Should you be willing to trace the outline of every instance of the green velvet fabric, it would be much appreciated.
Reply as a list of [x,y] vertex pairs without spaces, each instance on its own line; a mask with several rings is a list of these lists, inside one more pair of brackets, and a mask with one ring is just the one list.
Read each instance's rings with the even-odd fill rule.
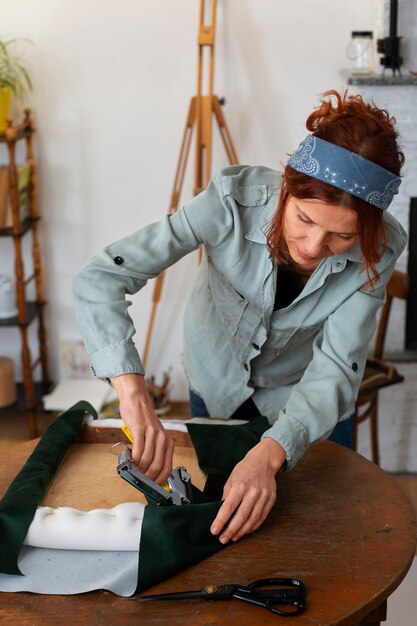
[[220,506],[220,502],[205,503],[180,506],[156,506],[151,504],[146,507],[142,527],[139,561],[139,571],[137,592],[142,591],[170,577],[188,567],[215,553],[224,546],[210,532],[210,526]]
[[19,553],[36,509],[67,450],[77,437],[82,425],[84,415],[86,411],[95,416],[95,410],[89,403],[82,401],[57,418],[48,428],[22,469],[10,485],[0,503],[0,572],[9,574],[22,575],[16,563]]
[[188,424],[188,430],[196,452],[200,467],[207,476],[207,480],[204,491],[210,500],[221,498],[224,484],[235,466],[247,453],[251,448],[259,442],[262,435],[270,426],[267,418],[260,416],[241,426]]
[[142,529],[139,562],[138,592],[164,580],[225,547],[217,538],[210,533],[210,527],[220,507],[223,487],[233,468],[260,439],[261,435],[270,427],[265,417],[259,417],[241,426],[233,426],[189,424],[188,428],[201,468],[208,476],[204,494],[194,488],[194,504],[177,507],[163,507],[152,505],[146,506]]

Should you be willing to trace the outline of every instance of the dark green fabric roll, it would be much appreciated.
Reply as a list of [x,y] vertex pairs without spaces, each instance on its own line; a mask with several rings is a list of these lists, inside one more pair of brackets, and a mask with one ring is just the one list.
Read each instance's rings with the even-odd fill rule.
[[22,469],[10,485],[0,503],[0,572],[8,574],[22,575],[17,564],[18,556],[39,502],[43,497],[46,490],[66,452],[79,434],[83,421],[84,413],[88,412],[95,416],[95,409],[87,402],[81,401],[57,418],[48,428]]

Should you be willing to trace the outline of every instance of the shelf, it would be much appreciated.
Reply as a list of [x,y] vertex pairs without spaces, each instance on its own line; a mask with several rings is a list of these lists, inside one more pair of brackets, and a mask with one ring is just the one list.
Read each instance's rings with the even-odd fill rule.
[[33,218],[31,217],[26,217],[21,224],[21,229],[18,233],[14,233],[12,227],[0,227],[0,237],[20,237],[27,233],[33,226],[36,222],[40,220],[40,217]]
[[353,75],[348,76],[347,81],[349,85],[366,86],[402,86],[417,85],[417,76],[409,74],[400,76],[391,74],[378,74],[380,75],[374,74],[365,76]]
[[[17,126],[12,127],[15,134],[13,142],[23,138],[26,138],[30,136],[35,132],[34,128],[29,126],[24,122],[23,122]],[[6,136],[5,132],[0,133],[0,143],[9,143],[10,141]]]
[[0,319],[0,328],[8,327],[29,326],[32,321],[38,316],[41,309],[46,303],[28,302],[26,303],[27,323],[23,324],[20,324],[17,316],[12,317],[4,319]]
[[[42,380],[49,380],[46,344],[46,332],[41,308],[46,304],[44,295],[41,250],[37,225],[40,218],[35,206],[30,203],[31,213],[25,218],[20,205],[22,188],[27,187],[28,201],[34,203],[33,195],[37,185],[36,168],[33,153],[32,138],[35,132],[32,121],[30,109],[25,109],[23,121],[15,125],[10,119],[8,127],[0,136],[0,152],[7,154],[9,185],[6,199],[16,212],[16,202],[18,198],[19,212],[13,215],[21,220],[14,225],[5,227],[4,222],[0,228],[0,248],[4,237],[13,238],[13,253],[15,264],[14,274],[18,296],[17,306],[20,313],[4,319],[0,319],[0,329],[19,328],[21,351],[22,377],[25,383],[25,388],[19,388],[20,394],[25,399],[26,411],[30,437],[36,437],[38,431],[36,422],[37,406],[28,406],[36,403],[31,396],[34,383],[34,371],[39,363],[42,373]],[[30,170],[30,179],[22,184],[19,175],[17,181],[18,189],[12,190],[10,183],[10,174],[17,171],[15,144],[21,140],[22,151],[25,155],[24,163],[29,164]],[[31,352],[31,335],[37,331],[38,343],[38,359],[33,362]],[[23,236],[31,230],[32,240],[31,253],[25,250]],[[35,278],[35,288],[29,297],[27,290],[28,284]],[[29,329],[29,325],[36,319],[35,328]],[[18,407],[22,405],[21,401],[14,406]],[[26,272],[26,263],[28,263],[28,272]],[[18,318],[25,320],[22,324]]]

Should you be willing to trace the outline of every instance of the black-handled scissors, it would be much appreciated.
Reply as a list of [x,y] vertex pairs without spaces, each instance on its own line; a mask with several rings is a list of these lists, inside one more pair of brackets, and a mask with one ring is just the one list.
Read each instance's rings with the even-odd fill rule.
[[234,598],[239,599],[263,607],[280,616],[293,616],[303,613],[307,607],[306,597],[307,593],[305,585],[301,580],[293,578],[267,578],[251,582],[247,586],[239,584],[215,585],[209,585],[198,590],[192,591],[141,596],[137,596],[129,599],[140,601],[190,599],[219,600]]

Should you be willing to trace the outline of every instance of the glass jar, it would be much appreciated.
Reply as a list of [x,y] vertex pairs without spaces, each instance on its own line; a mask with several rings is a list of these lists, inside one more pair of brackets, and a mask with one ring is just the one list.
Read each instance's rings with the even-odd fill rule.
[[372,73],[374,69],[374,52],[373,31],[352,31],[351,36],[351,40],[348,49],[348,57],[351,62],[351,73],[357,75],[368,75]]

